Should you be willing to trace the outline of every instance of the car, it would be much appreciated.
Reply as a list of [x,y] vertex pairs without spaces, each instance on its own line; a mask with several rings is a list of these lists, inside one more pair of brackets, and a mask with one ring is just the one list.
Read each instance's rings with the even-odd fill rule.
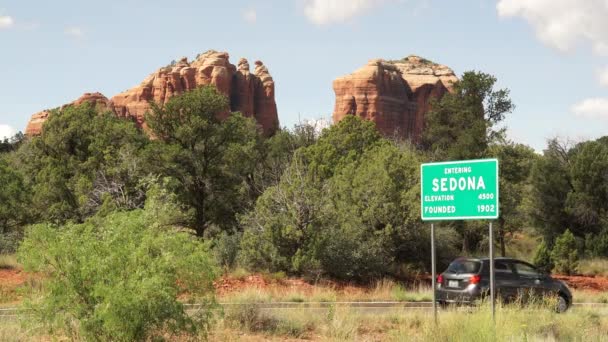
[[[532,265],[524,261],[511,258],[494,258],[494,265],[496,298],[505,302],[513,302],[519,299],[527,300],[532,297],[556,296],[557,300],[556,311],[561,313],[566,311],[572,304],[572,294],[565,283],[552,277],[548,274],[539,270]],[[435,292],[437,302],[442,306],[452,304],[474,304],[490,294],[490,263],[489,258],[466,258],[462,257],[454,260],[445,271],[438,276]]]

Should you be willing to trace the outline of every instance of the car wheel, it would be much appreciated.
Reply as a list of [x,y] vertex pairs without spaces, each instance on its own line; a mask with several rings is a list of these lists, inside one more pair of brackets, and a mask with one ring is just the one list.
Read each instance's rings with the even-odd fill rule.
[[559,295],[557,299],[556,311],[559,313],[562,313],[568,310],[569,306],[567,299],[562,295]]

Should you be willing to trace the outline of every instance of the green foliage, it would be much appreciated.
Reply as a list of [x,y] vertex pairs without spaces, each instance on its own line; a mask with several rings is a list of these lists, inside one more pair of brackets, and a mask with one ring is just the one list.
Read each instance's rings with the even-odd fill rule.
[[608,184],[606,181],[608,178],[608,145],[597,141],[592,141],[578,144],[573,150],[569,166],[569,172],[572,188],[567,197],[565,205],[565,211],[572,218],[574,226],[580,235],[587,233],[599,233],[603,226],[608,228],[606,224],[608,221]]
[[555,244],[551,252],[551,259],[555,266],[555,271],[561,273],[568,275],[574,274],[576,272],[578,264],[578,252],[574,235],[573,235],[568,228],[563,234],[556,239]]
[[538,246],[535,252],[533,260],[533,264],[539,269],[547,273],[550,273],[554,266],[551,256],[550,250],[544,240]]
[[11,152],[17,150],[18,148],[25,139],[25,137],[22,132],[18,133],[12,137],[8,138],[4,138],[3,140],[0,140],[0,154],[5,153]]
[[240,249],[241,233],[234,233],[230,234],[227,232],[221,232],[219,236],[214,240],[215,244],[213,247],[213,251],[217,261],[218,265],[219,265],[227,269],[233,268],[236,264],[236,260]]
[[[125,341],[159,339],[163,336],[188,334],[195,336],[208,330],[215,307],[213,281],[216,276],[216,271],[206,245],[202,243],[188,233],[163,224],[154,213],[165,212],[173,208],[153,208],[154,204],[150,204],[145,210],[140,209],[129,212],[114,213],[104,217],[93,217],[82,224],[69,224],[59,227],[48,224],[32,226],[19,250],[19,258],[27,272],[37,272],[43,275],[44,283],[40,297],[34,290],[27,305],[32,315],[52,331],[58,330],[73,337],[79,336],[87,340],[104,341]],[[184,305],[177,300],[178,295],[186,293],[197,297],[204,307],[195,314],[186,313]]]
[[[397,274],[402,263],[426,267],[429,252],[428,231],[419,221],[419,155],[409,146],[399,146],[379,137],[372,123],[350,116],[323,133],[315,144],[297,151],[282,176],[278,184],[267,189],[256,202],[255,209],[244,217],[242,222],[246,228],[241,242],[240,263],[247,267],[260,270],[281,271],[318,277],[324,275],[343,279],[368,280],[388,274]],[[446,258],[450,258],[455,249],[445,246]],[[446,241],[455,242],[446,235]]]
[[589,257],[608,257],[608,228],[604,228],[600,233],[596,234],[592,234],[590,233],[585,236],[585,249]]
[[[17,229],[27,222],[28,218],[28,212],[27,207],[30,195],[28,189],[25,187],[23,179],[20,174],[15,171],[7,162],[0,158],[0,240],[4,240],[6,234]],[[11,252],[7,250],[3,250],[2,244],[0,244],[0,253]]]
[[489,144],[495,139],[502,136],[503,130],[493,130],[493,126],[503,120],[505,115],[514,109],[507,89],[494,90],[496,78],[488,74],[470,71],[464,73],[461,79],[454,84],[454,91],[443,96],[440,101],[433,103],[431,109],[426,116],[426,125],[423,134],[423,144],[424,149],[431,152],[437,160],[450,160],[473,159],[485,157]]
[[[360,277],[357,271],[348,268],[358,264],[355,260],[374,262],[372,258],[363,258],[361,253],[369,251],[364,245],[368,240],[369,235],[364,234],[340,240],[335,239],[340,230],[330,197],[325,194],[331,191],[332,185],[329,180],[343,165],[356,162],[366,150],[380,143],[380,137],[372,123],[350,116],[324,132],[316,143],[296,151],[289,166],[285,169],[278,184],[267,189],[258,199],[254,210],[242,219],[246,228],[242,241],[240,259],[242,264],[250,268],[272,271],[285,271],[298,274],[319,275],[323,273],[332,272],[328,263],[342,251],[348,251],[353,259],[348,261],[349,266],[334,270],[347,278]],[[379,258],[383,259],[384,252],[377,249]],[[374,268],[373,272],[382,272]],[[347,262],[343,257],[341,262]]]
[[540,231],[547,241],[551,242],[569,226],[571,222],[566,212],[565,207],[568,194],[572,188],[569,173],[569,167],[571,155],[569,148],[558,140],[550,140],[542,158],[538,158],[534,164],[531,171],[531,180],[532,186],[530,196],[529,214],[532,222]]
[[158,140],[153,146],[150,155],[160,174],[171,177],[176,181],[174,190],[178,195],[180,202],[194,209],[194,218],[193,225],[198,235],[202,236],[209,227],[216,226],[223,230],[229,230],[236,225],[237,215],[249,207],[252,189],[249,180],[259,159],[260,135],[254,121],[236,113],[228,114],[228,102],[226,97],[222,95],[212,86],[207,86],[173,97],[163,106],[152,104],[152,110],[146,117],[147,123]]
[[520,231],[528,222],[527,207],[527,202],[524,200],[528,197],[530,190],[530,174],[535,161],[538,157],[532,148],[525,145],[512,143],[513,142],[504,141],[497,144],[490,145],[489,154],[499,159],[500,167],[500,216],[498,220],[498,238],[502,255],[506,257],[506,250],[507,236],[513,236],[513,233]]
[[17,164],[33,194],[31,207],[32,213],[39,221],[59,223],[70,221],[81,221],[104,207],[110,206],[117,209],[132,209],[142,207],[145,200],[145,186],[138,181],[147,174],[143,163],[138,157],[139,153],[148,142],[147,137],[135,127],[134,123],[117,117],[112,113],[99,113],[90,103],[79,106],[70,106],[60,111],[54,111],[44,125],[41,135],[24,144],[17,153]]

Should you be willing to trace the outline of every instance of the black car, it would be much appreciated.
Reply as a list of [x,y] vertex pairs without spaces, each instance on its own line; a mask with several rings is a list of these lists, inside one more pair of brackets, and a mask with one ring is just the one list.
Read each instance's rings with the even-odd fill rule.
[[[560,313],[566,311],[572,303],[572,294],[564,282],[555,279],[526,262],[510,258],[496,258],[494,261],[496,298],[505,302],[511,302],[521,298],[549,296],[557,296],[558,301],[556,309]],[[446,271],[440,274],[437,279],[436,298],[437,302],[443,306],[451,303],[470,304],[489,295],[490,281],[490,263],[488,258],[458,258],[449,265]]]

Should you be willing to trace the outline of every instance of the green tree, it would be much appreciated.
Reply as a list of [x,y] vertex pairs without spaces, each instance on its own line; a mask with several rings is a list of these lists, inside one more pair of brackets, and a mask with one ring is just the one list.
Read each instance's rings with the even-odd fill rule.
[[556,239],[554,246],[551,252],[551,259],[555,267],[555,271],[561,273],[568,275],[571,275],[575,273],[578,266],[578,254],[575,237],[568,228],[565,232]]
[[528,212],[533,224],[537,227],[548,243],[551,246],[556,237],[562,233],[571,223],[569,216],[566,212],[565,207],[568,195],[572,188],[572,184],[569,169],[570,161],[572,153],[567,144],[556,139],[549,141],[547,149],[544,151],[543,156],[537,159],[532,168],[531,173],[531,180],[532,186],[529,198]]
[[589,233],[598,234],[604,226],[608,228],[608,183],[608,145],[597,141],[590,141],[579,144],[573,148],[572,156],[568,165],[571,182],[571,189],[567,196],[565,204],[565,211],[573,221],[571,229],[578,237]]
[[461,79],[453,85],[453,92],[446,94],[438,101],[432,104],[432,108],[426,116],[425,128],[423,133],[422,144],[424,149],[433,153],[436,160],[453,160],[481,158],[487,155],[488,145],[497,138],[502,136],[504,129],[494,129],[514,107],[509,97],[509,89],[494,90],[496,78],[486,73],[470,71],[464,73]]
[[546,273],[550,273],[554,266],[553,262],[551,258],[551,252],[544,240],[538,245],[533,258],[533,264],[538,268]]
[[281,270],[301,274],[319,274],[323,272],[319,259],[319,246],[324,240],[323,231],[336,222],[330,220],[329,216],[334,216],[327,192],[330,186],[328,181],[340,167],[360,158],[364,151],[378,144],[381,139],[373,123],[355,117],[349,116],[339,123],[324,131],[315,144],[297,150],[289,165],[284,171],[277,185],[269,187],[258,199],[254,209],[243,218],[243,224],[246,228],[243,237],[239,259],[244,264],[255,269]]
[[61,223],[69,221],[80,221],[96,212],[103,206],[126,209],[142,207],[145,200],[145,186],[139,181],[148,173],[138,156],[148,142],[148,138],[131,122],[117,117],[111,112],[101,113],[89,103],[54,111],[44,125],[41,135],[33,138],[22,145],[16,153],[16,163],[25,180],[26,185],[32,187],[32,213],[41,221]]
[[[26,271],[41,274],[44,284],[41,295],[33,288],[27,304],[29,317],[40,320],[50,331],[57,330],[69,335],[95,341],[133,341],[155,340],[168,336],[177,336],[207,334],[215,308],[213,281],[217,273],[206,245],[187,232],[170,225],[167,217],[175,218],[180,209],[162,197],[155,201],[150,201],[145,209],[116,213],[102,217],[94,216],[82,224],[69,224],[59,227],[48,224],[42,224],[31,227],[19,250],[18,256]],[[195,297],[203,307],[194,314],[187,313],[183,303],[176,299],[185,294]],[[165,203],[160,207],[154,207],[160,203]]]
[[170,176],[177,180],[175,190],[181,202],[194,209],[193,225],[198,235],[202,236],[210,227],[217,227],[221,230],[228,230],[236,226],[237,214],[245,211],[250,205],[248,200],[251,196],[251,183],[247,181],[252,177],[256,162],[260,160],[259,151],[261,136],[254,121],[236,113],[229,114],[228,100],[212,86],[205,86],[172,98],[162,106],[154,104],[146,119],[151,131],[158,140],[151,148],[151,164],[160,165],[158,172],[166,176]]
[[500,143],[491,145],[489,149],[489,154],[499,159],[500,165],[500,215],[497,226],[498,230],[497,238],[502,256],[506,256],[506,252],[507,234],[512,234],[522,229],[529,222],[524,200],[530,191],[530,174],[535,161],[538,157],[535,153],[533,149],[528,146],[507,141],[503,141]]
[[30,195],[25,186],[22,178],[20,174],[13,170],[11,166],[0,157],[0,234],[4,234],[21,226],[27,222],[27,208]]

